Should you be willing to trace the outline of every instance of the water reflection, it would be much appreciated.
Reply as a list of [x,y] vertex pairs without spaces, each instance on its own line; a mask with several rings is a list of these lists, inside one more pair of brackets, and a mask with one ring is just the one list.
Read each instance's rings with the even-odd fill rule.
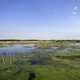
[[71,52],[75,50],[78,50],[76,51],[80,50],[80,49],[76,48],[66,48],[54,47],[46,49],[36,48],[38,47],[32,46],[28,46],[30,45],[25,46],[21,45],[11,45],[13,46],[9,46],[0,48],[0,54],[5,54],[3,53],[10,54],[23,53],[29,53],[33,52],[44,53],[53,53],[57,52],[61,53],[59,52],[63,53],[62,52],[66,53],[67,52]]
[[0,49],[0,54],[5,53],[12,53],[10,54],[17,53],[21,53],[30,52],[34,50],[35,49],[37,49],[35,47],[27,46],[25,47],[21,45],[11,45],[13,46],[9,46],[1,48]]

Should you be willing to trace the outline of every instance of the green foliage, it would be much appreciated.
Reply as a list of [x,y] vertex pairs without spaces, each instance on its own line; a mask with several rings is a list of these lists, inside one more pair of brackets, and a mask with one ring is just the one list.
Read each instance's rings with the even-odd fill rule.
[[[0,80],[28,80],[29,75],[29,71],[33,71],[36,75],[37,76],[35,80],[80,80],[80,50],[78,49],[70,49],[66,51],[64,47],[70,47],[68,41],[64,42],[65,41],[46,41],[42,40],[44,41],[40,41],[36,44],[38,45],[43,49],[39,49],[43,51],[40,51],[34,52],[30,54],[25,53],[23,54],[17,53],[17,54],[13,56],[7,55],[0,55]],[[60,49],[53,52],[46,51],[47,48],[53,47],[54,46],[58,46],[63,49]],[[30,64],[34,61],[38,62],[34,65],[35,64]]]
[[44,41],[40,41],[36,44],[41,48],[49,48],[51,45],[52,44],[48,41],[46,41],[42,40]]
[[[55,67],[54,66],[49,66],[48,64],[47,66],[41,66],[41,65],[32,66],[33,67],[34,72],[36,74],[36,79],[35,80],[79,80],[80,79],[80,68],[71,68],[71,67],[66,67],[66,66],[65,67],[59,67],[58,65]],[[21,68],[16,66],[16,67],[13,65],[13,66],[11,66],[11,68],[8,68],[8,70],[4,70],[4,71],[2,70],[2,71],[0,71],[0,80],[28,80],[29,72],[26,71],[28,70],[28,67],[26,67],[26,65],[24,65],[24,67]],[[24,67],[26,67],[25,69]],[[2,68],[0,67],[0,68]],[[7,67],[7,66],[6,66]]]
[[0,45],[0,48],[7,47],[9,45]]
[[64,47],[62,48],[70,47],[71,46],[69,41],[62,41],[64,40],[59,41],[53,40],[54,41],[44,40],[40,40],[42,41],[38,41],[37,44],[40,48],[44,48],[57,47]]

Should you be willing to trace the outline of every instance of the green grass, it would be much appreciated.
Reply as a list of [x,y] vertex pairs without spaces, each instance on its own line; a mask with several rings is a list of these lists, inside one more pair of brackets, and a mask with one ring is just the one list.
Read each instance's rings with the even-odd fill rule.
[[0,45],[0,48],[7,47],[9,45]]
[[[48,54],[44,49],[43,52],[35,52],[37,53],[33,52],[32,54],[16,54],[16,56],[10,56],[8,55],[0,56],[0,80],[28,80],[29,75],[29,71],[33,71],[36,75],[36,79],[34,80],[80,80],[80,51],[79,49],[75,50],[75,49],[68,52],[62,51],[63,50],[56,51],[54,54],[53,52],[51,53],[48,52]],[[40,61],[40,63],[35,65],[31,65],[31,61],[32,61],[35,60]],[[4,65],[3,61],[4,59],[5,63]],[[46,47],[46,46],[47,45],[43,46]],[[11,65],[10,63],[11,61]]]
[[46,65],[47,66],[41,65],[34,65],[36,66],[29,65],[27,68],[26,65],[23,66],[26,66],[22,68],[20,69],[19,67],[15,67],[14,65],[12,66],[10,66],[12,67],[7,70],[0,71],[0,80],[28,80],[28,74],[27,69],[28,71],[31,67],[31,71],[32,70],[36,73],[36,77],[37,76],[35,80],[80,80],[80,68],[76,68],[68,67],[64,66],[66,67],[58,67],[58,64],[57,67]]

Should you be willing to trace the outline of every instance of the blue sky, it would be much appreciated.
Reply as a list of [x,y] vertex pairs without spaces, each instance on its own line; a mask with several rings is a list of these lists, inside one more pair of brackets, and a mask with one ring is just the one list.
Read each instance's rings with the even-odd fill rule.
[[0,39],[80,39],[80,0],[0,0]]

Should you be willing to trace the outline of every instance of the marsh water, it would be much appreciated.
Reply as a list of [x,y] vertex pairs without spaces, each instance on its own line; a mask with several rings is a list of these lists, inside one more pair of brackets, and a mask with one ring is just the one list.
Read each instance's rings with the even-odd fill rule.
[[1,47],[0,50],[0,54],[7,53],[13,53],[11,54],[17,53],[21,53],[30,52],[34,50],[35,49],[37,49],[35,47],[27,46],[26,47],[21,45],[11,45],[13,46]]
[[0,54],[8,53],[12,54],[19,53],[30,53],[35,51],[42,52],[53,52],[57,51],[58,53],[58,51],[61,52],[69,52],[75,50],[80,50],[77,48],[64,48],[54,47],[46,49],[41,49],[33,46],[25,45],[27,46],[19,45],[11,45],[13,46],[1,47],[0,50]]

